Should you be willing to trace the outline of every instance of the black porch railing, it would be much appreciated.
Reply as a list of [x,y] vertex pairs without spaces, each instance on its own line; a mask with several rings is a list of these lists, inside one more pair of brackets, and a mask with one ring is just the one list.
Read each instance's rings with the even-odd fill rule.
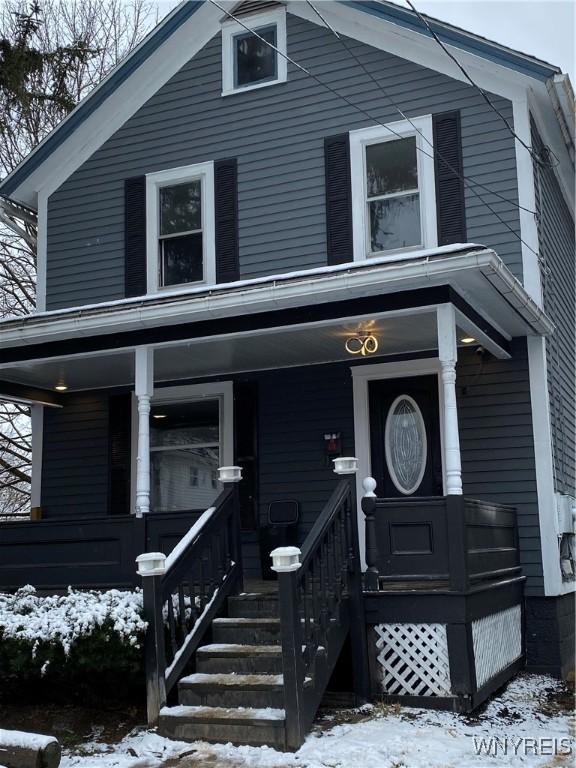
[[383,499],[367,496],[361,500],[366,519],[366,562],[368,567],[365,577],[365,589],[378,590],[393,582],[428,582],[455,591],[464,592],[483,582],[519,577],[521,573],[515,507],[453,495],[444,497],[414,497],[399,499]]
[[352,487],[348,481],[341,481],[302,545],[300,567],[296,570],[278,573],[283,674],[285,696],[286,742],[288,748],[294,750],[300,747],[311,724],[348,634],[350,634],[354,668],[355,692],[360,699],[366,699],[368,694],[368,676],[365,628],[362,605],[362,591],[357,528]]
[[242,571],[239,508],[237,490],[236,486],[224,489],[212,507],[205,512],[178,544],[166,559],[165,572],[143,577],[144,613],[148,626],[145,651],[148,723],[152,725],[157,723],[160,710],[165,704],[167,695],[178,681],[213,619],[222,608],[227,596],[242,589]]

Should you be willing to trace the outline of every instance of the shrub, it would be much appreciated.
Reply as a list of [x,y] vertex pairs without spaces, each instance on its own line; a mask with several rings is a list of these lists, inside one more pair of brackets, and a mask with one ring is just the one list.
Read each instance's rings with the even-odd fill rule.
[[81,701],[86,704],[99,704],[105,701],[128,701],[142,698],[144,682],[143,663],[143,642],[146,625],[142,617],[142,596],[139,590],[133,592],[114,590],[103,592],[92,591],[82,592],[69,588],[67,595],[40,597],[33,587],[27,586],[12,595],[0,595],[0,699],[14,703],[48,701],[60,702]]

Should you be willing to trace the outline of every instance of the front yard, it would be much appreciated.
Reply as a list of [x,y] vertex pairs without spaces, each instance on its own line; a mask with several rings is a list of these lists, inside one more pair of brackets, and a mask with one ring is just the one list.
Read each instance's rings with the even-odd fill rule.
[[5,727],[16,727],[18,712],[26,719],[19,727],[32,727],[56,735],[65,748],[61,768],[244,768],[485,768],[489,766],[536,766],[550,768],[572,765],[575,748],[572,687],[546,676],[521,675],[479,712],[472,716],[387,706],[367,706],[357,710],[337,710],[323,713],[302,748],[295,754],[283,754],[269,748],[235,747],[228,745],[188,744],[169,741],[135,724],[142,715],[136,711],[106,713],[84,710],[46,709],[34,712],[7,707],[0,710],[1,723]]

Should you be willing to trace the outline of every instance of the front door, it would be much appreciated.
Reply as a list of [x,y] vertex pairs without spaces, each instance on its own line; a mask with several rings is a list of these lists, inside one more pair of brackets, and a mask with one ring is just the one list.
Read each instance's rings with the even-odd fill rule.
[[443,495],[439,410],[438,406],[438,380],[436,376],[420,376],[408,378],[373,381],[369,383],[371,451],[371,472],[377,483],[376,494],[381,498]]

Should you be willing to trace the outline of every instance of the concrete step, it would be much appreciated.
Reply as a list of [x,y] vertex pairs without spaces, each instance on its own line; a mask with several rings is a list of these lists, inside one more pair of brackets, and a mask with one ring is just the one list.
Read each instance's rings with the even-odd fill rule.
[[240,644],[263,645],[276,644],[280,642],[280,623],[278,618],[215,618],[212,623],[212,635],[214,643],[220,644],[235,643]]
[[213,743],[224,743],[243,744],[259,746],[264,745],[285,749],[285,713],[283,709],[229,708],[194,706],[180,706],[166,707],[161,710],[158,731],[160,735],[178,740],[189,741],[202,740]]
[[181,705],[219,707],[282,708],[284,704],[283,675],[251,675],[230,673],[226,674],[212,674],[196,673],[181,679],[178,686],[178,699]]
[[228,597],[228,615],[231,617],[246,617],[275,618],[279,616],[279,603],[277,594],[247,593],[235,596]]
[[199,647],[196,653],[196,668],[199,673],[221,673],[258,674],[281,674],[282,668],[281,645],[251,645],[229,644],[212,644]]

